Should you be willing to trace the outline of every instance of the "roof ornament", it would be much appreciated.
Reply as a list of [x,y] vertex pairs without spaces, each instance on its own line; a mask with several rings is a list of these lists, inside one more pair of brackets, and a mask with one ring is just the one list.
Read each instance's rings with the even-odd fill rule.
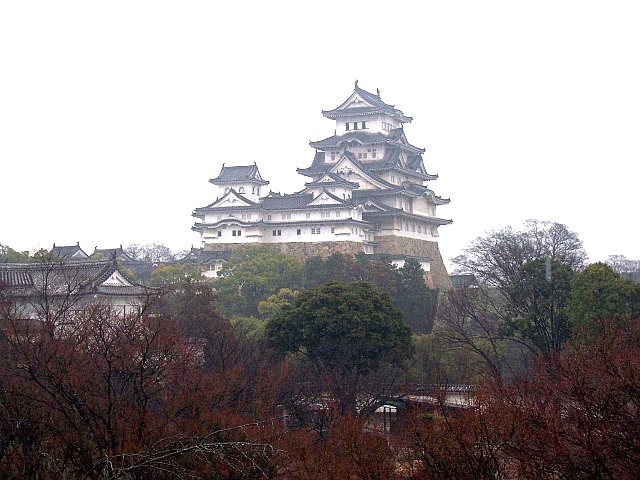
[[355,83],[355,89],[359,88],[358,87],[358,81],[356,78]]
[[379,88],[375,89],[377,90],[377,95],[379,99],[380,97],[380,90]]

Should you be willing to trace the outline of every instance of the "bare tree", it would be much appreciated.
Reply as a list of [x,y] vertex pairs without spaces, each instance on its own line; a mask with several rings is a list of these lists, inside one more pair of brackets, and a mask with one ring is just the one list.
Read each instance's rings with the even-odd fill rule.
[[578,236],[564,225],[554,222],[530,220],[525,223],[523,230],[515,230],[510,227],[495,231],[491,231],[484,237],[479,237],[472,241],[462,254],[452,259],[458,273],[475,275],[485,285],[496,288],[503,293],[512,286],[520,274],[522,267],[528,262],[542,258],[548,258],[564,263],[575,271],[583,267],[587,259],[587,255]]
[[640,260],[632,260],[623,255],[609,255],[605,263],[611,267],[615,272],[620,274],[625,273],[629,273],[640,272]]

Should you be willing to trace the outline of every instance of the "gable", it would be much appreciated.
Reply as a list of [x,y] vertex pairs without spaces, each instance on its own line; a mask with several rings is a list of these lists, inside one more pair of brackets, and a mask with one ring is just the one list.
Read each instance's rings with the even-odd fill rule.
[[377,188],[382,189],[387,187],[382,182],[369,174],[357,165],[346,156],[343,156],[330,170],[331,173],[337,174],[351,182],[362,183],[357,181],[359,179],[372,185]]
[[339,106],[336,110],[344,110],[352,108],[372,107],[375,106],[371,103],[366,101],[365,100],[362,95],[361,95],[356,91],[351,94],[351,95],[343,104]]
[[335,180],[328,175],[324,175],[324,176],[320,178],[317,182],[320,183],[335,183]]
[[337,198],[331,195],[328,192],[324,191],[321,193],[309,203],[310,206],[315,205],[340,205],[344,203]]
[[233,190],[231,190],[215,202],[209,206],[211,208],[232,207],[236,207],[253,206],[252,202],[247,200]]
[[106,286],[131,286],[132,284],[124,278],[125,277],[116,270],[103,282],[100,284]]
[[368,199],[365,201],[360,203],[360,204],[365,212],[385,212],[389,210],[390,209],[386,206],[370,199]]

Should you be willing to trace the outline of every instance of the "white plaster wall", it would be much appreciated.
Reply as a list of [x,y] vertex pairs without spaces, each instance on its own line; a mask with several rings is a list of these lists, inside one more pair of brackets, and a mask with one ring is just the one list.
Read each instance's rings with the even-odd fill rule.
[[358,122],[358,130],[360,130],[362,120],[366,122],[366,127],[365,131],[370,132],[381,132],[387,134],[390,132],[383,129],[383,122],[390,124],[394,129],[399,127],[403,124],[387,115],[357,116],[352,116],[340,118],[336,120],[335,130],[337,135],[342,135],[347,132],[346,127],[346,122],[350,123],[349,127],[350,127],[349,131],[353,131],[353,122]]
[[[405,259],[399,259],[395,260],[392,260],[391,263],[395,265],[398,268],[402,268],[406,262]],[[419,263],[425,272],[431,271],[430,270],[430,262],[426,261],[420,261],[417,263]]]
[[430,202],[424,197],[414,199],[413,203],[414,213],[419,215],[432,217],[436,215],[436,205]]
[[[244,182],[230,185],[226,185],[218,186],[218,196],[221,197],[226,193],[232,188],[238,193],[250,200],[257,203],[259,201],[261,194],[266,193],[262,191],[266,186],[259,186],[250,182]],[[244,189],[244,193],[240,193],[240,188]],[[253,188],[255,193],[251,193]]]

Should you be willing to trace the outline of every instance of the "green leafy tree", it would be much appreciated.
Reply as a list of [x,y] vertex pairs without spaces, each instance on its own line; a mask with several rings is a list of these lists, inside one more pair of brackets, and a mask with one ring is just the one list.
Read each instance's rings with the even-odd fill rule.
[[277,294],[271,295],[265,300],[261,301],[258,305],[258,310],[261,316],[266,317],[271,317],[285,305],[291,305],[299,295],[299,291],[292,290],[288,288],[281,288]]
[[363,262],[357,260],[355,256],[338,253],[334,253],[326,259],[325,263],[328,277],[330,281],[335,281],[356,282],[364,280],[364,267]]
[[156,286],[163,286],[176,284],[182,282],[186,279],[189,279],[193,281],[200,281],[204,279],[201,267],[196,265],[186,264],[175,264],[173,265],[162,265],[152,271],[150,278],[150,284]]
[[34,260],[29,256],[28,252],[18,252],[6,245],[0,244],[0,263],[30,263]]
[[388,294],[395,306],[399,306],[398,301],[401,278],[398,269],[389,259],[381,258],[376,258],[371,260],[365,255],[357,256],[357,260],[362,266],[362,281],[369,283],[382,292]]
[[396,296],[396,305],[402,310],[404,319],[407,324],[415,333],[420,334],[431,333],[437,311],[438,291],[433,289],[428,288],[425,282],[425,273],[420,263],[413,259],[407,259],[402,267],[398,270],[399,276],[399,285]]
[[277,293],[281,288],[299,289],[302,279],[302,263],[295,258],[265,246],[257,246],[244,249],[233,254],[219,272],[220,279],[216,283],[216,289],[219,293],[221,305],[226,313],[232,316],[259,316],[258,304],[270,296]]
[[327,283],[331,280],[325,261],[320,256],[312,256],[305,259],[303,270],[303,286],[305,289],[317,287],[322,284]]
[[294,305],[281,308],[266,326],[266,337],[269,344],[278,353],[294,352],[303,356],[315,371],[315,377],[325,379],[324,389],[331,394],[337,403],[337,411],[342,414],[357,412],[357,404],[363,391],[363,383],[381,369],[384,364],[399,366],[412,355],[411,331],[403,322],[401,312],[391,304],[390,298],[366,283],[331,282],[319,287],[303,291]]
[[589,333],[602,333],[602,323],[611,321],[618,324],[631,320],[640,318],[640,285],[630,280],[624,279],[608,265],[601,263],[594,263],[585,268],[582,272],[575,275],[571,285],[571,299],[569,309],[570,324],[576,329],[582,329]]

